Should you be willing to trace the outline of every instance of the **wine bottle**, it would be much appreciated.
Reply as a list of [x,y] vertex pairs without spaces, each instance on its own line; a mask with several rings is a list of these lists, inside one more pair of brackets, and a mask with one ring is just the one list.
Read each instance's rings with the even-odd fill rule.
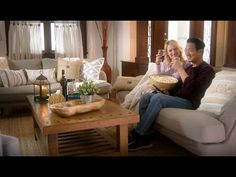
[[67,79],[65,77],[65,72],[66,71],[62,70],[62,77],[60,82],[62,89],[62,93],[66,100],[67,101],[68,100],[67,93]]

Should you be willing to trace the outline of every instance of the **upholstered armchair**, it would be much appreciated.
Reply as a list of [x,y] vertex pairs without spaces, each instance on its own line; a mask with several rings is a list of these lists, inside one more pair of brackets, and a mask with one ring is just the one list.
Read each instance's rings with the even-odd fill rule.
[[15,137],[2,134],[0,134],[0,156],[20,156],[21,154],[21,150],[20,146],[19,139]]

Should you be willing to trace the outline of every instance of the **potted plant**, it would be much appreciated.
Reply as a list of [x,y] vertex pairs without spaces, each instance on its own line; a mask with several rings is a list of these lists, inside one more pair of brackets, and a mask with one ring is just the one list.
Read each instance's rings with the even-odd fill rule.
[[94,93],[95,94],[99,93],[99,89],[98,88],[94,83],[93,81],[89,80],[85,80],[82,82],[83,83],[79,85],[77,89],[77,91],[80,95],[82,104],[83,103],[91,103],[93,100]]

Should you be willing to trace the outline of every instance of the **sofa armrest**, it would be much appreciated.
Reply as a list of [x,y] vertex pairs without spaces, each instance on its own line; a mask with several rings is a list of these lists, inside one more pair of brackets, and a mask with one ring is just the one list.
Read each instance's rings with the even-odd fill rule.
[[107,81],[107,77],[105,72],[101,70],[99,74],[99,80],[102,80]]
[[220,121],[224,124],[226,133],[226,137],[228,137],[234,127],[235,127],[236,123],[236,98],[234,98],[232,99],[223,106],[225,107],[223,107],[221,116],[219,118]]

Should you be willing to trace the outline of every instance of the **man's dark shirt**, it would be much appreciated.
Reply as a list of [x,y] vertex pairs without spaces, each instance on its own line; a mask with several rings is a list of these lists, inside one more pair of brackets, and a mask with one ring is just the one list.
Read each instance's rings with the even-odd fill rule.
[[178,90],[175,95],[176,96],[186,99],[190,100],[192,102],[193,106],[194,109],[198,108],[200,104],[201,99],[204,95],[207,88],[208,88],[212,81],[215,75],[215,73],[213,69],[209,64],[204,61],[197,67],[192,67],[192,65],[186,68],[185,70],[189,76],[185,79],[183,84],[182,85]]

